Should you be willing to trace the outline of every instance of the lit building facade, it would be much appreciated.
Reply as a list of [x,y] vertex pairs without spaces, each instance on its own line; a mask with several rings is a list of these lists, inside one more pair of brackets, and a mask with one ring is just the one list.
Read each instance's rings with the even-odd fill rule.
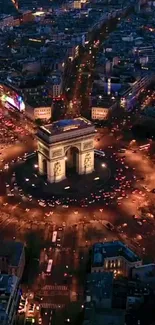
[[25,114],[28,118],[34,121],[38,119],[45,121],[49,121],[51,118],[51,114],[52,110],[51,106],[31,107],[28,105],[26,107]]
[[109,114],[109,108],[99,107],[92,107],[91,110],[91,119],[94,120],[102,120],[100,121],[108,120]]
[[127,277],[128,277],[132,268],[134,268],[142,265],[142,260],[130,249],[124,244],[122,242],[118,241],[114,241],[112,242],[100,243],[94,244],[93,249],[92,255],[92,259],[91,272],[99,272],[110,271],[114,273],[114,276],[121,275]]

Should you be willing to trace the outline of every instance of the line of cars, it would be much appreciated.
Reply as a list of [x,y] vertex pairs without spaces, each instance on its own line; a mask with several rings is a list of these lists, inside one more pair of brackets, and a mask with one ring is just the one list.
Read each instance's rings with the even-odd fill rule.
[[[37,309],[38,311],[38,306],[37,306],[33,303],[29,303],[27,298],[24,298],[22,295],[19,303],[18,312],[19,315],[24,314],[25,314],[25,318],[24,325],[28,325],[35,324],[36,322],[36,315],[35,313]],[[38,321],[37,319],[37,324],[40,325],[42,324],[42,319],[39,315]]]
[[19,305],[18,312],[20,314],[27,312],[26,311],[27,306],[28,302],[27,299],[22,296],[21,297]]
[[[37,311],[39,311],[39,306],[35,306],[37,305],[33,303],[30,303],[28,307],[28,310],[26,314],[25,325],[37,324],[36,323],[39,325],[42,325],[42,318],[40,317],[40,313],[37,312],[37,315],[36,312]],[[37,318],[37,323],[36,321]]]

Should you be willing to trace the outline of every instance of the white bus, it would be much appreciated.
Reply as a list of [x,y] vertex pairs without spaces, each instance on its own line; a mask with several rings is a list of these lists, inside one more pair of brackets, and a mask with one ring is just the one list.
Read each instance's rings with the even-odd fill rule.
[[150,147],[150,143],[144,145],[141,145],[139,148],[140,151],[149,149]]
[[34,157],[36,154],[36,152],[32,152],[34,153],[26,153],[24,156],[24,160],[27,160]]
[[53,260],[51,259],[49,259],[46,271],[46,273],[51,273],[53,262]]
[[94,152],[96,155],[104,157],[105,155],[106,154],[102,151],[100,150],[96,150],[95,148]]
[[57,239],[57,231],[53,231],[52,238],[52,243],[55,243]]

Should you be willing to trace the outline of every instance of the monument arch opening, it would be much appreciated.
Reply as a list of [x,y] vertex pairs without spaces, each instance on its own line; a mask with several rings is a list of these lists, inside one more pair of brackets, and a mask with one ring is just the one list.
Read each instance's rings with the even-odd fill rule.
[[43,174],[46,175],[47,175],[47,161],[44,157],[43,162]]
[[65,154],[66,168],[66,176],[72,173],[78,173],[79,167],[79,149],[75,146],[70,146],[72,147],[68,148]]

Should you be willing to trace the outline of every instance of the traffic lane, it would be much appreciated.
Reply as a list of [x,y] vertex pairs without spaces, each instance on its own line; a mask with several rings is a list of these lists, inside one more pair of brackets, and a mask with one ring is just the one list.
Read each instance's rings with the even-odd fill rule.
[[109,148],[107,147],[114,147],[114,149],[120,148],[120,147],[124,145],[124,141],[119,138],[119,136],[118,135],[118,139],[116,135],[112,133],[108,134],[105,132],[104,134],[99,132],[98,132],[95,137],[95,141],[94,143],[95,149],[102,149],[104,150]]
[[[9,145],[7,148],[7,146],[2,150],[1,151],[1,156],[0,167],[4,166],[4,165],[7,161],[8,163],[12,161],[10,160],[17,159],[17,157],[20,157],[24,155],[24,153],[28,152],[32,152],[32,151],[36,150],[36,142],[32,140],[31,136],[29,139],[28,137],[26,143],[18,143],[15,145]],[[3,160],[5,161],[2,161]]]
[[[114,224],[119,225],[120,220],[122,222],[133,220],[131,218],[132,214],[137,214],[138,209],[142,206],[146,205],[146,201],[147,202],[145,197],[143,197],[143,201],[140,195],[136,194],[132,194],[131,196],[130,194],[128,199],[123,199],[121,202],[121,206],[114,208],[115,209],[109,208],[104,208],[102,212],[100,212],[98,208],[95,212],[94,210],[94,216],[91,212],[89,218],[91,218],[93,224],[94,217],[98,220],[101,219],[109,221]],[[59,253],[59,255],[61,259],[58,263],[61,263],[61,260],[62,260],[64,264],[72,264],[72,256],[68,253],[64,254],[64,250],[63,253]],[[83,239],[83,235],[84,233],[82,229],[83,227],[82,225],[80,225],[77,233],[79,238],[82,237],[82,243],[80,240],[77,244],[81,246],[85,244]],[[72,247],[72,241],[70,235],[68,237],[68,233],[69,235],[71,231],[70,229],[66,234],[68,243],[65,248],[70,247],[74,248],[74,244]],[[23,229],[24,227],[25,229],[26,223],[31,223],[31,215],[29,216],[30,218],[28,222],[27,215],[25,212],[25,223],[23,223]],[[89,227],[91,228],[89,224],[85,226],[84,226],[87,232]],[[128,215],[127,211],[131,211]],[[14,216],[15,220],[18,216]],[[19,215],[22,214],[20,210]],[[81,219],[81,215],[80,213],[80,217]],[[82,230],[82,234],[81,236],[81,232]]]
[[71,267],[73,262],[73,257],[72,255],[73,249],[70,245],[70,248],[66,248],[65,250],[64,246],[59,249],[57,249],[55,250],[55,254],[53,256],[55,263],[55,264],[58,268],[61,264],[61,273],[64,274]]
[[[18,111],[13,111],[9,110],[5,107],[3,103],[0,102],[0,109],[1,121],[4,122],[12,122],[15,126],[16,127],[21,127],[23,131],[28,130],[31,134],[31,132],[33,133],[34,132],[34,128],[35,124],[33,122],[26,118],[26,116],[22,114]],[[6,125],[5,125],[6,127],[8,126]],[[9,128],[8,130],[10,130]]]
[[99,241],[103,241],[102,242],[109,240],[109,241],[118,239],[116,234],[112,232],[108,231],[102,222],[114,222],[114,215],[111,214],[110,218],[109,219],[107,215],[105,216],[102,215],[98,218],[96,218],[92,220],[90,220],[90,222],[84,225],[82,236],[82,239],[80,243],[80,247],[90,247],[95,243]]
[[143,187],[144,182],[146,185],[151,190],[153,187],[154,189],[155,179],[154,164],[148,155],[149,154],[144,155],[144,153],[139,151],[133,153],[132,150],[127,150],[125,155],[127,163],[131,166],[134,166],[137,174],[139,174],[139,176],[146,178],[138,183],[141,184]]
[[[88,53],[86,51],[82,57],[80,61],[80,67],[84,67],[88,65],[88,68],[93,65],[94,59],[98,51],[98,49],[94,47],[94,43],[92,39],[91,44],[89,41],[89,50],[91,46],[92,47],[92,51]],[[101,33],[100,31],[97,36],[95,34],[94,36],[96,40],[96,36],[97,38],[97,40],[101,41],[101,45],[106,36],[117,26],[118,20],[116,19],[111,19],[110,21],[113,23],[109,24],[109,21],[108,21],[102,25],[101,29]],[[79,94],[80,92],[80,88],[81,88],[83,83],[81,81],[81,71],[80,69],[76,71],[77,77],[76,76],[75,87],[73,88],[71,88],[72,99],[75,100]],[[76,114],[77,112],[80,113],[80,110],[77,106],[72,113]],[[90,88],[90,84],[88,82],[90,79],[87,80],[87,81],[86,89]],[[82,105],[81,105],[82,107],[84,106]],[[108,27],[108,31],[107,29]],[[106,28],[106,32],[105,30]]]
[[63,251],[61,255],[60,256],[59,262],[53,259],[53,265],[52,269],[51,274],[50,276],[46,276],[45,279],[46,284],[48,284],[48,285],[52,283],[54,286],[54,284],[65,285],[69,285],[69,278],[73,271],[73,265],[71,264],[70,263],[72,259],[71,257],[72,253],[72,251],[71,250],[70,255],[68,254],[68,257],[67,255],[64,262],[64,256],[63,258],[65,252]]
[[[119,217],[121,208],[117,206],[113,208],[109,207],[95,208],[89,207],[86,209],[80,209],[79,213],[76,216],[76,222],[79,223],[79,231],[76,231],[76,235],[74,229],[74,228],[69,227],[68,231],[66,228],[63,247],[65,249],[70,248],[74,249],[75,245],[71,238],[75,238],[76,242],[78,241],[78,236],[81,237],[81,235],[82,227],[86,227],[81,225],[80,226],[81,222],[85,224],[91,220],[97,219],[104,219],[111,222],[119,220]],[[22,216],[22,220],[26,221],[28,223],[34,222],[32,223],[34,223],[39,221],[38,228],[43,227],[45,226],[45,222],[42,220],[44,213],[38,209],[36,207],[33,214],[33,210],[32,208],[29,212],[25,212]],[[3,211],[6,212],[13,214],[14,218],[16,219],[21,217],[22,208],[19,207],[15,205],[11,208],[10,206],[3,206]],[[61,216],[61,212],[57,211],[52,215],[55,215],[55,219],[59,219],[60,214]],[[66,215],[64,210],[64,215],[63,217],[67,224],[67,222],[68,213],[66,213]],[[62,253],[62,257],[65,262],[66,255]],[[74,217],[73,221],[70,215],[69,220],[69,222],[73,222],[74,223]],[[74,212],[73,214],[73,218],[74,216]],[[99,211],[102,210],[102,212]]]
[[[71,225],[70,227],[66,227],[65,229],[63,242],[63,246],[66,247],[72,247],[72,249],[76,249],[77,243],[77,230],[74,226],[74,230],[73,232],[73,228]],[[69,220],[72,219],[72,216],[70,216]],[[73,217],[74,219],[74,214]]]
[[43,325],[51,325],[52,323],[53,310],[51,309],[42,308],[41,312],[42,322]]
[[[63,221],[65,221],[66,222],[66,228],[64,238],[64,246],[68,247],[74,243],[74,246],[77,240],[77,235],[75,231],[70,238],[70,233],[72,233],[71,228],[67,227],[68,224],[73,224],[79,222],[84,222],[90,219],[94,219],[95,210],[98,214],[99,208],[97,209],[94,207],[89,207],[89,205],[87,209],[82,209],[78,208],[77,211],[73,211],[73,209],[64,209],[63,214]],[[32,220],[35,222],[39,220],[45,225],[45,219],[46,217],[48,223],[59,222],[59,218],[60,220],[62,216],[62,208],[58,208],[55,210],[53,210],[52,220],[44,215],[46,213],[46,209],[44,209],[34,208],[35,202],[31,207],[31,202],[30,205],[30,210],[29,212],[25,212],[22,218],[27,218],[24,220]],[[14,213],[16,217],[21,215],[22,210],[23,206],[16,206],[16,209],[8,205],[2,207],[3,211],[10,213],[13,210],[15,210]],[[29,204],[25,203],[25,210],[27,205],[27,208]],[[110,215],[110,214],[106,212],[109,219]],[[104,206],[104,211],[108,211],[107,210]],[[73,243],[71,238],[74,238]],[[12,201],[12,205],[13,205],[13,201],[11,200]],[[114,212],[114,216],[116,217],[115,214]],[[130,196],[129,199],[130,201]],[[131,199],[132,201],[132,196]],[[74,213],[76,212],[77,214]]]
[[[111,211],[111,217],[112,215],[112,210],[108,210]],[[120,206],[119,209],[118,214],[120,211]],[[107,212],[106,214],[106,219],[107,217]],[[77,216],[76,214],[76,218],[77,220]],[[123,205],[123,202],[122,203]],[[137,204],[136,203],[136,205],[137,205]],[[88,213],[88,210],[87,211]],[[123,213],[124,213],[124,212],[123,211]],[[125,211],[125,213],[126,213],[126,212]],[[115,219],[116,221],[116,218]]]

